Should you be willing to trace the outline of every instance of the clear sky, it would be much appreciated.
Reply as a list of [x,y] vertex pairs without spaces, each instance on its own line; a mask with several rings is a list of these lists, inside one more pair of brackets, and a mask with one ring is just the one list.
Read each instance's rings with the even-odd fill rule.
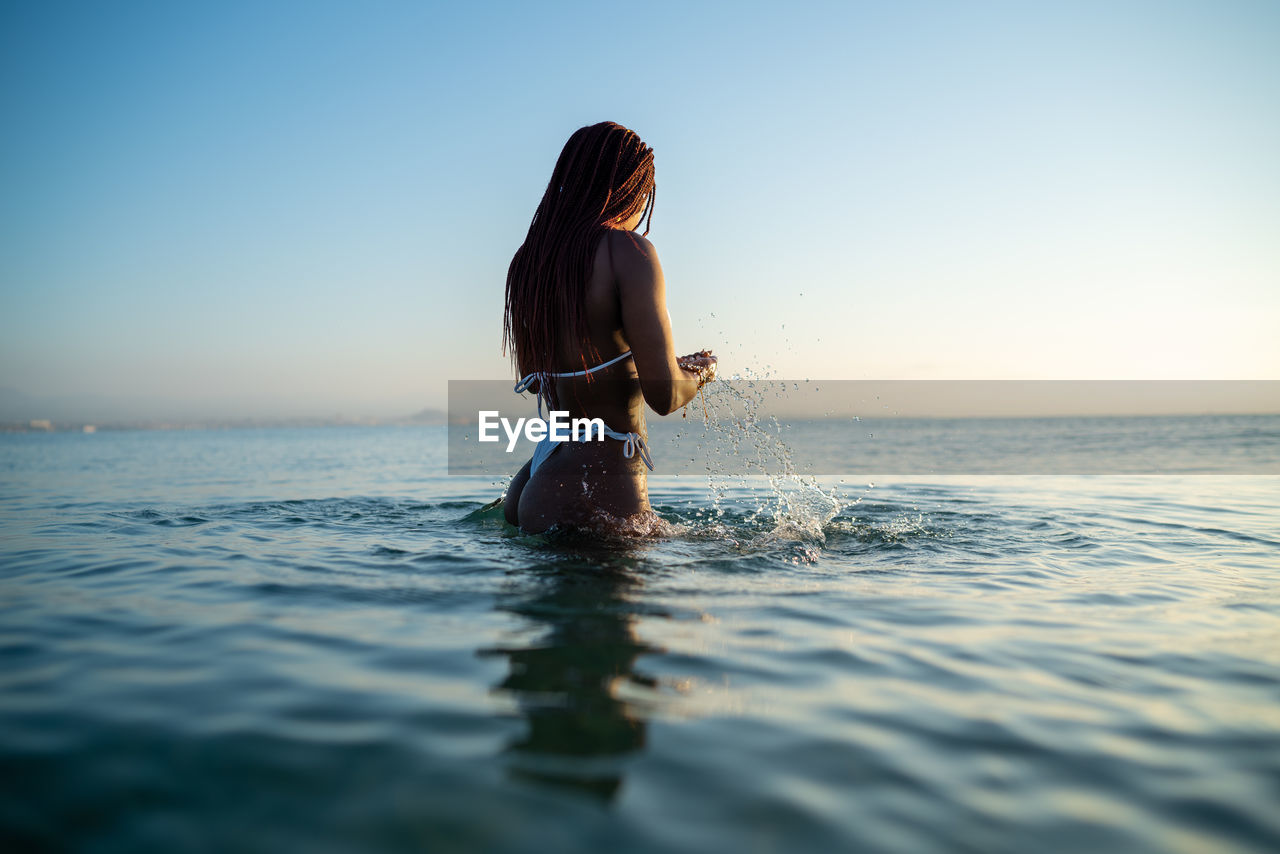
[[802,379],[1280,379],[1280,2],[860,3],[309,3],[5,2],[0,19],[0,386],[40,395],[90,394],[142,401],[187,401],[209,415],[400,414],[444,404],[446,379],[503,378],[511,372],[500,350],[503,279],[566,137],[579,126],[606,119],[632,126],[656,151],[658,194],[651,235],[664,264],[679,349],[715,348],[727,374],[746,369]]

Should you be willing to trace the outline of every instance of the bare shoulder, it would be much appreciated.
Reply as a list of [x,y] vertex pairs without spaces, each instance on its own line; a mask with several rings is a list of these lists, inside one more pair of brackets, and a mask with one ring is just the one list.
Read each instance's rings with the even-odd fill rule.
[[630,231],[614,230],[609,234],[610,250],[613,254],[614,269],[618,276],[619,287],[652,287],[662,281],[662,275],[657,250],[647,238]]

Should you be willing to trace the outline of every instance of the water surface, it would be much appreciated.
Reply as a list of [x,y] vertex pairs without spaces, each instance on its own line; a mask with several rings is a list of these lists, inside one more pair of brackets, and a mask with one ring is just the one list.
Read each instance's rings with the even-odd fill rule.
[[655,508],[679,530],[668,538],[619,546],[519,536],[482,506],[501,491],[494,479],[444,476],[443,428],[334,429],[0,436],[0,821],[9,849],[65,847],[89,851],[668,850],[1267,851],[1280,843],[1280,592],[1280,478],[1239,476],[921,477],[868,481],[654,478]]

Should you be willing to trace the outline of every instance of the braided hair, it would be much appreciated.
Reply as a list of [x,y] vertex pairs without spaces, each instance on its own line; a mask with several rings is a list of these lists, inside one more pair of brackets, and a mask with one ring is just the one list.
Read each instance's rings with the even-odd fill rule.
[[[506,279],[503,352],[510,354],[519,374],[556,370],[557,343],[567,334],[577,340],[583,370],[599,356],[590,341],[586,323],[585,294],[599,241],[608,234],[610,226],[641,213],[648,234],[655,194],[653,151],[632,131],[611,121],[580,128],[567,141],[556,163],[551,179],[532,219],[525,241],[513,256]],[[543,391],[554,398],[554,387]]]

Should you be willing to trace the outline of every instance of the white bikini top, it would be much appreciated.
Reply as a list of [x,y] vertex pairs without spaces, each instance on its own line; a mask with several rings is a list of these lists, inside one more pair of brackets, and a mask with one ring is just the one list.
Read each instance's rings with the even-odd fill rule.
[[631,357],[633,351],[629,350],[616,357],[593,367],[581,371],[565,372],[534,372],[521,378],[514,387],[514,393],[522,393],[529,390],[535,381],[539,383],[539,389],[537,393],[539,409],[539,417],[542,417],[542,406],[546,381],[551,379],[584,376],[609,367]]

